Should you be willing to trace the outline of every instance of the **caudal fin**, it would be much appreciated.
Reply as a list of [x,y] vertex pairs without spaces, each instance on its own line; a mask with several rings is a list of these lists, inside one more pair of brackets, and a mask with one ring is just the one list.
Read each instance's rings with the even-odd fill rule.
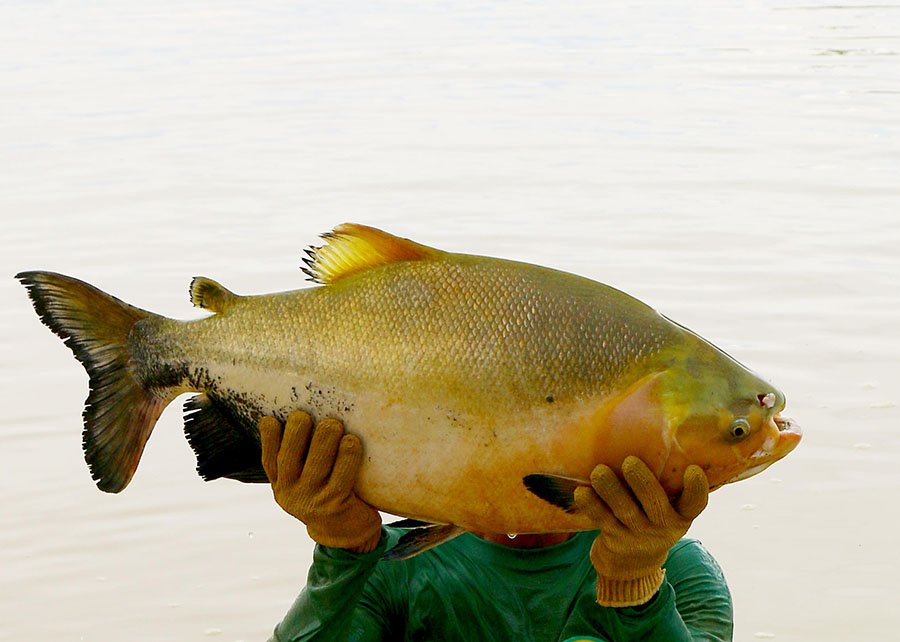
[[101,490],[116,493],[125,488],[133,476],[148,438],[159,416],[174,395],[145,387],[129,365],[128,336],[135,323],[156,315],[129,305],[77,279],[50,272],[29,271],[17,274],[16,278],[23,283],[42,322],[61,338],[83,365],[89,376],[89,392],[83,414],[84,420],[83,445],[85,457],[92,476]]

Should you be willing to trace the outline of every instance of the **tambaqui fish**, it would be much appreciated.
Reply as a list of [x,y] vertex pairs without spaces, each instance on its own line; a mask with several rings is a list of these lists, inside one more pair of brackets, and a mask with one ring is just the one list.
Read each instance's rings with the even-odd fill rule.
[[779,415],[786,403],[783,393],[695,334],[621,291],[579,276],[520,262],[444,252],[361,225],[344,224],[323,235],[326,244],[309,249],[306,272],[321,286],[268,295],[240,296],[205,277],[194,278],[190,290],[192,303],[213,313],[201,320],[177,321],[132,307],[77,279],[49,272],[19,273],[41,320],[66,342],[89,373],[90,389],[84,412],[83,449],[93,478],[101,490],[119,493],[132,479],[147,440],[164,407],[182,393],[199,393],[186,403],[185,431],[204,479],[226,478],[264,483],[256,421],[265,414],[284,419],[294,408],[339,419],[363,441],[366,457],[355,491],[378,510],[445,526],[421,530],[396,556],[407,556],[465,530],[490,533],[540,533],[590,529],[594,526],[583,516],[566,511],[573,490],[599,462],[618,468],[628,454],[642,457],[672,496],[679,494],[684,468],[693,462],[704,469],[713,488],[754,475],[791,451],[802,437],[798,426]]

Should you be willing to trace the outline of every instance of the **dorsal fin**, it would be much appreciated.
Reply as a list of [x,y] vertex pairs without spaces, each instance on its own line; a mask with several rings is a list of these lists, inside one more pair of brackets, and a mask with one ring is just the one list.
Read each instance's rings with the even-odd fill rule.
[[206,277],[194,277],[190,286],[190,296],[192,304],[196,307],[198,307],[218,313],[224,312],[239,297],[215,281]]
[[441,254],[440,250],[419,244],[404,238],[397,237],[378,229],[358,224],[345,223],[322,235],[326,241],[325,245],[306,249],[309,258],[303,259],[307,266],[303,270],[313,282],[325,284],[332,284],[359,272],[394,262],[423,260]]

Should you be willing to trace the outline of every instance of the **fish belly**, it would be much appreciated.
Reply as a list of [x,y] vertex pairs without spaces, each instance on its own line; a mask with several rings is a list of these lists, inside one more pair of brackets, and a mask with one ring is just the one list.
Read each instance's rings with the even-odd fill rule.
[[[550,505],[528,491],[521,480],[530,473],[545,472],[583,477],[589,466],[579,454],[593,450],[591,431],[584,428],[580,437],[554,415],[531,411],[502,422],[493,417],[463,416],[434,403],[430,405],[392,401],[374,393],[363,393],[342,389],[339,385],[315,378],[309,373],[299,373],[296,379],[264,381],[235,370],[234,383],[255,381],[256,385],[228,387],[228,373],[221,378],[226,387],[212,392],[232,403],[241,398],[246,414],[286,417],[293,409],[311,410],[317,419],[329,416],[341,419],[347,431],[360,437],[366,455],[355,490],[362,499],[386,513],[430,521],[456,524],[477,532],[508,533],[571,531],[591,528],[590,523]],[[317,382],[311,386],[295,384],[311,380]]]

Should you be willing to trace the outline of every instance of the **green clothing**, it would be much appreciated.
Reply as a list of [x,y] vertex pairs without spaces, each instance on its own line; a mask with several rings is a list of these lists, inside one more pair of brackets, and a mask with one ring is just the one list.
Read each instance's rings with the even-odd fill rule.
[[379,561],[379,557],[399,538],[399,531],[386,526],[378,549],[362,556],[342,550],[317,546],[307,584],[269,642],[342,641],[366,642],[380,640],[471,642],[479,640],[553,642],[590,637],[606,642],[645,641],[724,641],[732,638],[732,600],[723,575],[713,557],[695,540],[683,539],[670,550],[665,566],[667,579],[653,600],[639,607],[619,608],[600,607],[596,602],[596,575],[588,554],[597,532],[581,532],[561,544],[535,549],[515,549],[487,541],[468,533],[405,561]]

